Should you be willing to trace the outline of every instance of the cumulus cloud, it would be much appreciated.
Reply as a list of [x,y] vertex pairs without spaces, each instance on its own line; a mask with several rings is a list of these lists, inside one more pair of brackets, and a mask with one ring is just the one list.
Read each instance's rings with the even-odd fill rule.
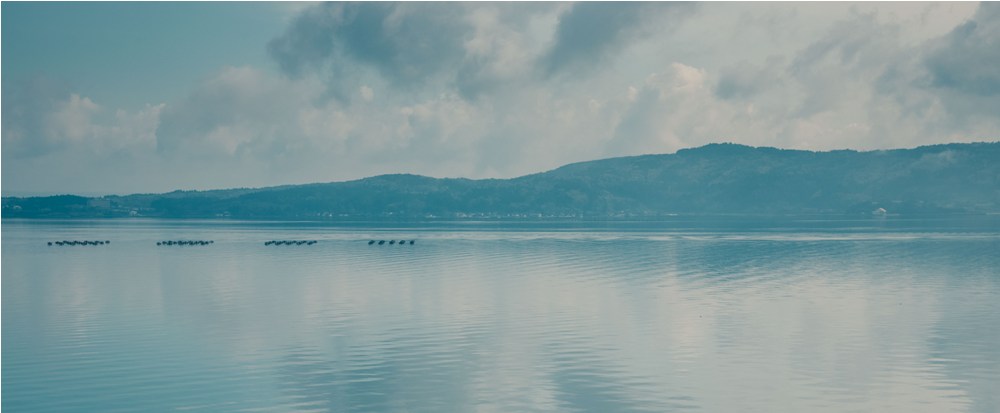
[[712,107],[713,99],[706,71],[679,63],[673,63],[663,71],[649,76],[624,114],[622,121],[617,125],[613,139],[607,143],[606,152],[622,155],[649,152],[668,152],[688,146],[687,141],[696,137],[695,129],[716,126],[712,118],[717,116],[718,107]]
[[[201,162],[200,168],[213,168],[217,165],[257,165],[256,170],[274,175],[266,184],[279,184],[290,176],[297,182],[323,180],[327,175],[357,177],[388,172],[403,172],[426,167],[426,161],[446,168],[454,165],[454,160],[468,159],[466,151],[474,144],[487,120],[479,110],[453,93],[417,100],[395,98],[383,106],[372,87],[364,85],[355,90],[355,100],[346,102],[323,98],[323,83],[315,77],[289,78],[248,67],[229,67],[207,79],[188,96],[163,111],[160,127],[157,131],[157,152],[165,158],[185,162]],[[435,169],[443,174],[447,169]]]
[[549,75],[570,68],[577,69],[575,73],[604,63],[622,49],[638,38],[649,36],[655,27],[662,33],[664,29],[676,24],[694,9],[691,3],[633,3],[581,2],[574,5],[559,17],[559,22],[552,47],[540,61],[544,71]]
[[284,73],[292,77],[318,73],[326,77],[333,95],[344,99],[344,90],[351,90],[375,76],[389,87],[416,95],[425,89],[456,88],[464,97],[471,98],[509,82],[516,83],[530,75],[541,51],[541,45],[550,35],[546,20],[553,20],[560,7],[547,4],[508,4],[346,3],[324,3],[306,9],[290,24],[287,30],[268,44],[269,53],[278,62]]
[[2,133],[4,153],[8,156],[26,157],[39,155],[58,146],[66,138],[49,128],[49,119],[63,106],[70,93],[68,88],[49,79],[41,77],[36,77],[20,85],[3,88],[3,129]]
[[982,3],[976,13],[971,19],[955,28],[945,36],[928,42],[919,67],[924,70],[924,76],[913,83],[922,86],[922,90],[934,96],[933,104],[941,105],[951,122],[976,126],[978,131],[985,137],[991,130],[994,134],[1000,107],[1000,5],[993,3]]
[[171,156],[210,157],[219,154],[230,156],[259,156],[268,158],[283,153],[292,142],[288,138],[296,137],[296,116],[300,108],[309,105],[318,95],[316,88],[307,81],[294,82],[250,67],[230,67],[224,69],[198,86],[189,96],[165,109],[158,132],[157,148],[160,153]]
[[455,87],[464,98],[473,99],[485,93],[491,94],[505,88],[519,88],[531,83],[535,70],[534,65],[543,52],[542,46],[548,38],[560,9],[541,3],[518,10],[507,4],[488,4],[470,10],[465,19],[472,29],[463,43],[464,55],[455,75]]
[[997,40],[997,6],[966,4],[766,4],[705,5],[628,3],[534,4],[321,3],[304,7],[266,47],[278,70],[246,66],[223,67],[168,104],[118,110],[65,87],[40,85],[4,89],[4,172],[24,164],[10,159],[67,159],[47,156],[70,147],[87,147],[94,163],[121,159],[112,153],[125,152],[167,189],[269,185],[350,179],[383,173],[408,172],[435,176],[508,177],[541,171],[572,162],[612,156],[665,152],[718,141],[819,150],[842,148],[870,149],[994,138],[1000,133]]
[[287,73],[297,75],[308,69],[322,69],[348,59],[362,63],[376,70],[397,87],[423,82],[461,59],[463,41],[470,29],[463,17],[463,8],[448,4],[368,3],[324,3],[305,10],[284,34],[269,43],[269,51]]
[[1000,95],[1000,34],[1000,4],[987,2],[981,4],[975,16],[970,20],[952,30],[949,34],[933,44],[931,52],[926,57],[925,63],[930,73],[933,86],[957,90],[963,93],[982,96],[993,96]]
[[[964,30],[990,14],[981,8],[977,14],[950,33],[920,41],[908,41],[905,28],[893,22],[885,22],[877,13],[853,11],[830,24],[824,31],[785,55],[767,53],[760,63],[744,60],[728,64],[697,68],[678,62],[651,76],[636,90],[606,150],[618,154],[666,151],[718,141],[808,149],[856,148],[869,149],[994,138],[1000,129],[995,102],[987,102],[982,85],[976,90],[945,87],[931,80],[935,75],[926,64],[942,52],[941,45],[969,39]],[[984,51],[980,56],[969,50],[968,71],[957,70],[984,82],[995,65],[976,67],[979,62],[1000,60],[989,56],[982,61],[973,60],[993,52]],[[979,33],[980,39],[967,42],[971,48],[989,43],[986,33]],[[979,108],[965,107],[971,102],[979,103]],[[780,16],[768,21],[780,25]]]
[[716,95],[723,99],[747,99],[767,90],[783,87],[787,74],[783,72],[785,67],[783,59],[779,56],[770,56],[762,66],[745,60],[719,69],[718,80],[715,89]]
[[38,77],[4,97],[3,145],[6,158],[36,158],[53,152],[70,151],[98,154],[127,150],[141,150],[155,144],[155,134],[163,104],[149,105],[132,112],[121,109],[112,112],[85,96],[69,92],[68,88],[48,79]]

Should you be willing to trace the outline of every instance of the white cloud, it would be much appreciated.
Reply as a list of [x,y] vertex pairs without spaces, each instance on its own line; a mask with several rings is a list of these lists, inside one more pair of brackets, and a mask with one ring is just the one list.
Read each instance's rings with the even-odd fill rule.
[[212,158],[218,155],[254,159],[271,159],[273,155],[283,153],[292,148],[303,135],[297,127],[299,112],[320,96],[321,90],[315,81],[307,79],[293,81],[249,67],[228,67],[208,79],[182,101],[165,108],[157,135],[159,151],[165,156],[178,157]]
[[[819,150],[842,148],[871,149],[990,138],[1000,133],[995,94],[985,94],[972,83],[992,80],[1000,61],[966,69],[941,55],[973,64],[996,39],[991,16],[973,4],[705,4],[695,8],[627,8],[605,23],[588,6],[484,3],[438,5],[428,9],[415,4],[350,6],[323,4],[308,6],[269,47],[282,72],[253,67],[227,67],[208,77],[179,101],[113,112],[86,97],[63,92],[4,101],[4,171],[18,167],[17,158],[35,157],[81,145],[94,164],[126,151],[152,169],[162,161],[172,188],[251,186],[349,179],[382,173],[407,172],[436,176],[507,177],[541,171],[572,162],[618,155],[663,152],[720,141]],[[614,37],[589,45],[583,33],[587,27]],[[953,32],[970,18],[983,20],[976,32]],[[172,164],[203,173],[181,173]],[[552,60],[555,55],[569,56],[566,62]]]
[[73,94],[66,101],[61,103],[55,112],[51,114],[46,125],[49,129],[45,133],[55,139],[65,139],[78,142],[95,135],[95,127],[92,123],[92,118],[101,108],[88,98]]
[[145,151],[156,147],[156,131],[159,125],[160,114],[167,104],[162,103],[157,105],[147,105],[142,109],[133,114],[121,109],[115,111],[115,120],[106,130],[107,141],[110,146],[117,149],[132,147],[141,148]]
[[[118,109],[113,114],[88,97],[73,93],[63,98],[39,97],[52,102],[39,108],[34,112],[8,118],[4,126],[4,149],[9,151],[7,157],[16,158],[24,157],[33,158],[52,152],[72,151],[82,156],[88,154],[99,155],[117,151],[130,151],[148,149],[155,143],[155,135],[159,120],[159,115],[165,104],[149,105],[135,112]],[[22,101],[15,101],[8,104],[15,107],[14,114],[20,114]]]

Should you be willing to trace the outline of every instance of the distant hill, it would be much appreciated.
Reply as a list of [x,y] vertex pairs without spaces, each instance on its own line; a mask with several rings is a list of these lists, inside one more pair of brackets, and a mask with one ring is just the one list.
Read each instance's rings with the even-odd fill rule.
[[78,218],[140,216],[174,218],[315,219],[570,217],[582,218],[651,217],[673,214],[866,214],[883,207],[891,213],[983,213],[1000,211],[1000,142],[936,145],[907,149],[860,152],[851,150],[818,152],[727,144],[713,144],[669,154],[615,158],[570,164],[551,171],[509,179],[441,179],[412,175],[383,175],[353,181],[248,189],[192,191],[92,198],[67,195],[44,197],[7,197],[2,202],[3,218]]

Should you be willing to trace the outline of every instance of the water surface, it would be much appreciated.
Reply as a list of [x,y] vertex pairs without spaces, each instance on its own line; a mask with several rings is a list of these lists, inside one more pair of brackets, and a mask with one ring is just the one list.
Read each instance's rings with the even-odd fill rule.
[[[801,411],[1000,412],[1000,218],[883,219],[729,218],[640,222],[298,223],[124,220],[90,221],[2,221],[2,410],[9,412],[183,411],[236,412],[707,411]],[[214,239],[208,247],[157,247],[156,240]],[[111,245],[48,247],[47,240],[112,240]],[[313,246],[263,246],[271,239],[316,239]],[[417,239],[416,245],[367,246],[369,239]]]

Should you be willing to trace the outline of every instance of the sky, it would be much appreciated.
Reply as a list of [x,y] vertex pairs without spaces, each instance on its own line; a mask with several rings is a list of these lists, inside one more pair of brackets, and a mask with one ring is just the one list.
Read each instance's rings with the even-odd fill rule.
[[88,195],[142,193],[340,181],[390,173],[411,173],[436,177],[506,178],[549,170],[568,163],[620,156],[661,153],[718,142],[808,150],[906,148],[936,143],[994,141],[1000,137],[1000,3],[174,3],[3,3],[2,17],[2,191],[5,196],[68,193]]

